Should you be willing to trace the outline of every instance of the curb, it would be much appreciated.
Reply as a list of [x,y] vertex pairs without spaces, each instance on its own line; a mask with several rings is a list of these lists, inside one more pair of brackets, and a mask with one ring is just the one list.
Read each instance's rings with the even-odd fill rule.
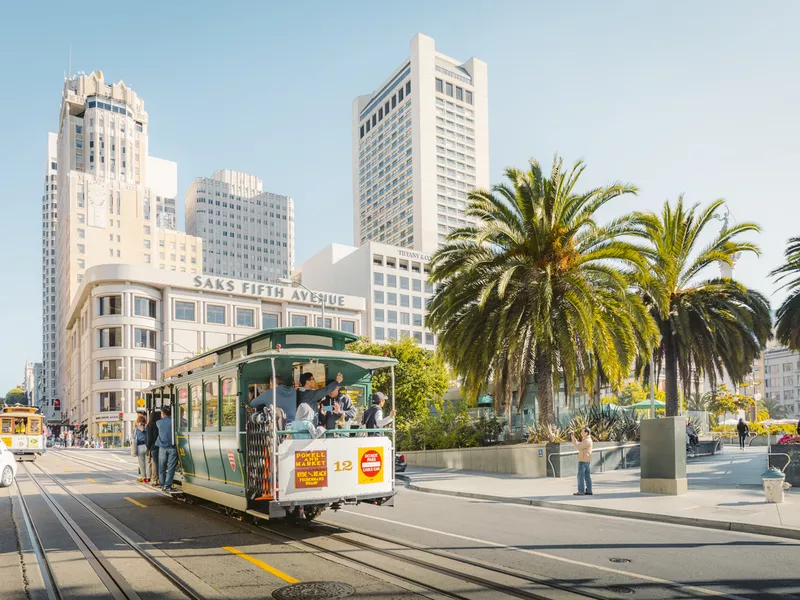
[[412,483],[410,477],[397,475],[396,477],[404,481],[408,489],[424,493],[468,498],[566,511],[648,521],[702,528],[787,538],[791,539],[800,540],[800,530],[788,528],[753,524],[730,521],[721,521],[633,511],[598,507],[566,504],[551,501],[531,500],[514,497],[503,497],[477,493],[443,490],[421,486]]

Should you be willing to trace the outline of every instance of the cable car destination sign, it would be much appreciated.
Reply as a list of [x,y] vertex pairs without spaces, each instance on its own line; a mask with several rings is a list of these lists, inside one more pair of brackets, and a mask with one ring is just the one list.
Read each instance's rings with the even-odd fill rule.
[[193,278],[193,288],[212,291],[286,300],[310,304],[322,304],[324,298],[325,306],[336,307],[345,307],[346,295],[323,292],[310,291],[300,288],[279,285],[268,283],[249,282],[240,280],[198,275]]

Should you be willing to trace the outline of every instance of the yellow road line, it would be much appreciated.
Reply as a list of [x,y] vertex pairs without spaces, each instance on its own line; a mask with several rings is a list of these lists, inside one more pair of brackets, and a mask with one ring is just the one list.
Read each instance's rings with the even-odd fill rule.
[[89,481],[94,483],[95,482],[97,481],[91,478],[87,477],[86,479]]
[[127,500],[133,504],[141,508],[147,508],[147,505],[141,503],[129,497],[125,497],[123,498]]
[[300,582],[296,579],[261,561],[248,555],[233,547],[223,547],[223,549],[236,555],[259,567],[277,577],[290,584],[295,584]]

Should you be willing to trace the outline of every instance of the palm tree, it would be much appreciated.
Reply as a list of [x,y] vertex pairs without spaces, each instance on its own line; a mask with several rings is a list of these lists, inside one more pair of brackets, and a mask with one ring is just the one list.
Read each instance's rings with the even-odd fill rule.
[[788,298],[779,307],[776,314],[776,337],[781,343],[795,351],[800,351],[800,237],[791,238],[785,251],[786,263],[769,274],[776,277],[779,282],[791,276],[793,278],[782,285],[780,289],[788,289],[790,293]]
[[740,381],[750,371],[753,359],[759,355],[771,333],[771,323],[768,300],[762,295],[729,278],[699,279],[703,270],[719,263],[732,264],[733,254],[744,252],[760,253],[754,243],[738,240],[742,233],[759,232],[759,227],[751,223],[741,223],[712,235],[709,243],[701,247],[701,241],[709,235],[706,229],[724,202],[717,200],[701,211],[698,205],[684,208],[683,197],[679,197],[674,206],[665,201],[661,216],[651,212],[634,214],[638,224],[636,235],[648,242],[640,249],[649,262],[649,270],[642,282],[645,299],[661,334],[661,344],[656,353],[657,360],[664,363],[667,416],[676,416],[679,411],[678,383],[679,378],[688,386],[694,369],[709,376],[713,386],[717,376],[727,372],[734,382]]
[[687,410],[694,411],[706,411],[712,399],[712,394],[709,392],[701,394],[696,393],[694,394],[690,394],[687,398]]
[[617,384],[630,374],[630,368],[643,344],[649,354],[658,333],[633,285],[634,277],[645,265],[634,245],[623,239],[631,230],[630,215],[599,225],[595,213],[614,198],[637,191],[632,186],[617,183],[583,192],[575,190],[584,166],[580,161],[565,173],[562,160],[556,157],[549,178],[543,174],[539,164],[531,159],[529,171],[506,169],[508,183],[494,186],[492,191],[476,190],[469,194],[467,212],[479,225],[454,230],[432,260],[431,279],[439,285],[429,307],[428,323],[439,335],[439,347],[448,362],[462,375],[469,394],[476,394],[489,378],[493,380],[496,400],[503,397],[510,401],[515,390],[521,403],[531,374],[536,377],[540,424],[555,422],[554,393],[563,378],[568,398],[576,387],[592,391],[601,364],[603,377]]
[[784,419],[788,417],[788,413],[786,407],[775,399],[771,398],[766,398],[760,403],[761,407],[767,411],[772,419]]

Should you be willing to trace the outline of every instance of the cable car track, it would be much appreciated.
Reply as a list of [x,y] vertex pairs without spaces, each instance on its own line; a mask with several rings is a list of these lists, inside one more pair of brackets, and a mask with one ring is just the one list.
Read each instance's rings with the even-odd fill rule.
[[[25,472],[38,489],[45,502],[52,511],[113,597],[124,600],[140,600],[139,596],[125,579],[109,561],[81,527],[76,523],[49,490],[43,485],[25,464]],[[43,470],[41,466],[35,465],[39,470],[41,475],[64,491],[69,497],[77,502],[134,552],[161,575],[174,587],[190,600],[202,600],[203,596],[195,591],[187,584],[144,550],[117,527],[55,477]],[[48,597],[60,599],[62,595],[58,589],[57,580],[37,533],[35,542],[41,551],[46,566],[47,576],[51,580],[55,594]],[[26,517],[32,518],[29,512]]]
[[[532,584],[578,597],[606,600],[609,596],[602,596],[559,584],[553,581],[496,566],[451,553],[409,543],[396,539],[335,524],[325,522],[310,524],[301,528],[307,531],[326,529],[335,530],[328,537],[358,550],[365,550],[449,577],[469,582],[489,590],[525,600],[538,600],[550,598],[548,596],[499,583],[490,579],[469,574],[465,569],[474,570],[478,569],[501,577],[516,579],[521,585]],[[463,596],[397,573],[393,570],[380,568],[368,561],[362,561],[343,551],[339,552],[322,546],[303,538],[272,528],[235,519],[241,529],[273,539],[277,537],[311,549],[316,553],[328,554],[385,574],[442,595],[460,600],[470,600]],[[454,564],[450,566],[444,566],[344,537],[347,533],[365,536],[398,546],[401,550],[427,554]],[[70,458],[93,468],[103,467],[109,470],[105,472],[108,476],[121,481],[128,481],[135,476],[122,466],[101,464],[86,457]],[[196,506],[205,510],[218,517],[230,518],[230,514],[223,512],[219,506],[207,504],[198,500]],[[460,569],[452,568],[461,565]]]

